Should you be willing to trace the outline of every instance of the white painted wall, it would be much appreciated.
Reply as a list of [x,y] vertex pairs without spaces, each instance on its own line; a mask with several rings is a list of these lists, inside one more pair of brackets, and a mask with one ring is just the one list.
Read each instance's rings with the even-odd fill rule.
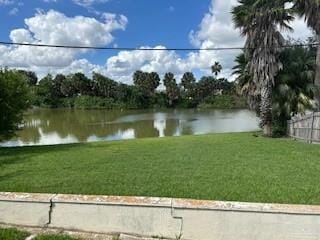
[[320,239],[320,206],[264,204],[186,200],[163,198],[123,197],[97,196],[63,195],[22,194],[12,193],[0,193],[0,222],[8,224],[57,228],[104,233],[125,233],[152,236],[175,238],[181,234],[183,239],[212,240],[234,240],[279,239],[283,240],[290,239],[316,240]]

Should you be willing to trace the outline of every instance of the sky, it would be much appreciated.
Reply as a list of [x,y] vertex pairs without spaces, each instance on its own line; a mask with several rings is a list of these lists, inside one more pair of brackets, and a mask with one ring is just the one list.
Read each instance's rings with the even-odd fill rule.
[[[160,48],[203,48],[226,47],[243,47],[244,40],[233,26],[230,11],[237,4],[237,0],[34,0],[30,1],[12,0],[0,0],[0,41],[62,45],[70,45],[108,47]],[[167,72],[174,72],[178,81],[184,72],[191,71],[199,78],[203,75],[210,75],[210,66],[216,61],[220,62],[224,69],[220,76],[231,80],[235,77],[231,75],[235,57],[239,52],[238,50],[226,51],[177,52],[173,51],[109,51],[60,49],[18,46],[8,46],[0,45],[0,67],[18,68],[34,71],[41,77],[49,73],[53,75],[59,73],[68,74],[78,72],[82,72],[90,77],[93,71],[101,73],[117,81],[132,84],[132,75],[136,70],[149,71],[156,71],[162,76]],[[297,19],[292,24],[294,32],[283,32],[284,36],[297,39],[304,40],[312,34],[302,19]]]

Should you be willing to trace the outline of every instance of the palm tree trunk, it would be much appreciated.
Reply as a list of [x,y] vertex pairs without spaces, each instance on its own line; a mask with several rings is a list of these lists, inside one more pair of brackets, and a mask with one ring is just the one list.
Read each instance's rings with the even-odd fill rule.
[[260,115],[260,120],[261,118],[260,126],[262,127],[264,135],[270,137],[272,136],[272,83],[268,82],[264,84],[261,89],[261,96]]
[[[315,80],[315,84],[319,89],[320,87],[320,45],[318,45],[317,50],[316,65]],[[316,98],[318,106],[318,110],[320,110],[320,93],[318,90]],[[320,35],[318,35],[318,44],[320,41]]]

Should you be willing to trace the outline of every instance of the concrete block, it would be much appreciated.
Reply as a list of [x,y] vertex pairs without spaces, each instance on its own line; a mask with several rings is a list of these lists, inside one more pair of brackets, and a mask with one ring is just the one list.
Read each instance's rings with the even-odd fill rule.
[[52,194],[34,194],[12,193],[0,193],[0,223],[10,224],[30,226],[45,226],[49,222],[50,200],[53,196]]
[[268,240],[272,239],[291,240],[299,239],[310,240],[320,239],[320,206],[279,205],[271,204],[241,203],[200,201],[184,200],[173,200],[174,211],[174,215],[183,218],[183,227],[182,231],[183,239],[220,240]]
[[168,237],[175,238],[180,232],[181,224],[181,220],[173,218],[171,214],[171,199],[151,198],[129,197],[112,197],[90,196],[78,196],[58,195],[53,200],[53,209],[51,222],[50,226],[53,227],[71,229],[78,229],[84,231],[88,231],[108,233],[125,233],[149,236]]

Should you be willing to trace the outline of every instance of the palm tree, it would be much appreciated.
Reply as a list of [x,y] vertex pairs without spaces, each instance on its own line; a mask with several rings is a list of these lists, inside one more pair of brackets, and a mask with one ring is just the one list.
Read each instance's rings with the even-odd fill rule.
[[212,65],[211,69],[213,74],[217,77],[220,72],[222,71],[222,67],[220,63],[219,62],[215,62],[214,65]]
[[286,134],[287,121],[294,115],[298,113],[303,113],[308,109],[312,110],[314,107],[314,97],[316,92],[316,88],[314,84],[315,66],[313,49],[302,47],[296,47],[283,50],[280,57],[282,62],[284,63],[284,68],[279,73],[276,78],[276,84],[273,91],[273,112],[275,121],[274,125],[278,129],[273,129],[275,134],[280,135]]
[[236,82],[236,89],[237,93],[241,95],[246,97],[249,108],[249,109],[253,110],[257,112],[259,111],[258,108],[260,95],[259,94],[248,69],[248,60],[243,52],[241,54],[237,56],[235,60],[236,64],[233,68],[233,75],[236,75],[235,84]]
[[[320,0],[297,0],[293,1],[295,2],[294,8],[302,18],[304,16],[308,26],[314,30],[317,38],[317,42],[319,43],[320,41]],[[320,45],[318,45],[317,49],[316,66],[315,78],[314,82],[315,84],[319,89],[320,85]],[[317,99],[318,105],[319,110],[320,108],[320,93],[318,92],[316,97]]]
[[286,0],[239,0],[239,5],[233,8],[232,13],[235,26],[240,29],[242,35],[246,37],[246,55],[249,60],[248,67],[253,79],[253,81],[261,96],[260,111],[261,126],[265,135],[270,137],[272,134],[272,89],[275,82],[275,77],[282,66],[281,62],[279,60],[279,56],[284,40],[279,30],[279,26],[286,29],[291,29],[288,24],[293,18],[290,14],[290,10],[286,9],[285,6]]

